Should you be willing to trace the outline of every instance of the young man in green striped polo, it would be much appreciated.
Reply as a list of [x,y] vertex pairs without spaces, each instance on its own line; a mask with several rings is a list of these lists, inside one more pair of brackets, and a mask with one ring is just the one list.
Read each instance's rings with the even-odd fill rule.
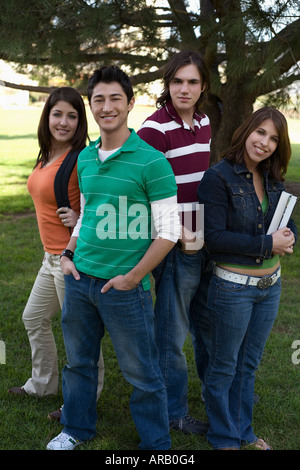
[[[81,152],[78,159],[78,177],[81,193],[81,216],[68,245],[61,256],[61,264],[65,277],[66,287],[62,323],[68,362],[63,371],[63,386],[64,402],[61,421],[65,429],[47,445],[48,449],[59,450],[74,449],[76,445],[95,436],[97,419],[96,404],[97,378],[97,364],[101,339],[106,328],[110,335],[123,375],[134,386],[129,406],[140,438],[139,449],[170,449],[170,440],[166,390],[159,366],[157,348],[154,341],[153,310],[150,289],[149,274],[174,246],[180,234],[179,218],[177,210],[177,189],[173,172],[170,165],[163,155],[138,137],[134,130],[128,128],[127,118],[134,105],[133,93],[129,77],[116,66],[102,68],[95,71],[88,84],[88,97],[92,113],[99,126],[101,137]],[[154,224],[155,236],[152,229]]]

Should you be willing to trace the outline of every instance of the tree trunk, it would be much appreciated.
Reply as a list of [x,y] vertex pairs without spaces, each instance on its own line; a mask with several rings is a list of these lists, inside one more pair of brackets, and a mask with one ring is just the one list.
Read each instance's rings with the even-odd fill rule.
[[224,98],[222,102],[216,97],[204,108],[212,123],[212,133],[211,156],[210,163],[213,164],[220,160],[222,152],[227,149],[230,145],[233,133],[252,112],[255,99],[250,96],[245,96],[245,94],[239,91],[238,87],[226,87],[226,90],[224,94]]

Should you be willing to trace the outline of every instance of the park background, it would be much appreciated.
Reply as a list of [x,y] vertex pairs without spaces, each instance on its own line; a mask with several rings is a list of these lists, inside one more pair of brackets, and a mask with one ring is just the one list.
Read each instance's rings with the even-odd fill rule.
[[[233,132],[253,109],[268,104],[279,107],[288,119],[293,151],[285,188],[300,196],[300,172],[299,82],[300,78],[300,0],[145,0],[10,0],[1,2],[0,29],[0,61],[14,65],[16,72],[26,74],[27,79],[13,80],[6,72],[0,77],[0,343],[6,346],[5,362],[0,348],[0,450],[44,450],[47,442],[61,431],[61,424],[47,420],[47,414],[62,405],[61,386],[59,396],[40,399],[24,396],[18,397],[7,394],[8,387],[23,385],[30,375],[31,367],[30,348],[22,320],[22,313],[43,256],[33,205],[25,185],[38,153],[36,131],[42,107],[33,91],[47,95],[53,86],[72,85],[85,95],[88,76],[101,65],[115,63],[127,71],[138,93],[154,97],[152,83],[161,78],[164,65],[175,52],[186,49],[202,51],[211,74],[210,99],[203,110],[210,116],[213,134],[211,160],[215,161],[222,149],[227,148]],[[268,442],[277,450],[300,450],[300,444],[300,280],[300,251],[298,242],[293,255],[282,258],[282,277],[283,291],[279,314],[269,339],[257,374],[256,391],[260,398],[254,409],[253,423],[256,434]],[[138,437],[129,412],[130,387],[121,375],[109,337],[102,342],[106,369],[104,389],[98,407],[98,436],[78,450],[137,450]],[[189,403],[191,416],[205,420],[205,409],[201,397],[201,386],[196,373],[191,342],[188,337],[185,347],[189,370]],[[188,436],[171,431],[173,451],[182,452],[211,449],[203,436]],[[1,95],[16,90],[31,90],[33,106],[23,107],[20,100],[14,108],[1,107]],[[59,313],[52,323],[57,343],[60,370],[66,362]],[[136,106],[129,118],[129,124],[137,130],[144,119],[154,109],[147,106]],[[90,125],[89,131],[92,139],[99,134],[87,108]],[[293,213],[296,223],[300,225],[300,202]]]
[[[0,450],[44,450],[48,441],[61,431],[62,425],[47,419],[48,413],[60,407],[63,402],[60,383],[59,394],[54,397],[36,399],[28,396],[15,396],[7,393],[8,388],[24,384],[31,374],[31,351],[22,320],[22,313],[43,257],[43,250],[39,236],[33,204],[26,186],[27,179],[33,168],[38,152],[36,133],[42,105],[0,109],[0,284],[0,340],[4,341],[6,348],[6,364],[0,364]],[[300,450],[300,435],[299,431],[300,413],[300,250],[296,244],[294,255],[282,258],[283,293],[279,313],[266,347],[263,359],[258,370],[255,392],[261,397],[254,410],[254,429],[258,436],[264,438],[277,450]],[[85,450],[122,450],[137,449],[138,437],[130,415],[129,406],[131,387],[122,377],[109,336],[105,335],[103,349],[105,365],[105,379],[104,388],[98,406],[98,436],[78,449]],[[191,415],[199,419],[206,419],[205,408],[201,396],[201,385],[196,372],[191,341],[188,336],[185,349],[189,370],[189,405]],[[300,120],[288,117],[293,152],[286,180],[286,188],[300,197]],[[204,436],[185,435],[171,431],[172,449],[182,452],[193,450],[211,450]],[[145,118],[153,111],[153,107],[137,105],[129,116],[129,125],[137,131]],[[57,343],[60,371],[66,362],[60,323],[60,312],[53,321],[53,329]],[[98,129],[87,106],[90,138],[98,137]],[[300,227],[300,206],[299,201],[293,215]]]

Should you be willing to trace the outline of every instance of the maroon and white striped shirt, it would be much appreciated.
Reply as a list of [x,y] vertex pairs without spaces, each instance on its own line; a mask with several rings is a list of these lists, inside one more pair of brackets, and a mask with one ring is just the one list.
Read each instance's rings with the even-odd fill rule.
[[[149,144],[164,154],[171,165],[174,173],[178,189],[177,199],[182,208],[185,213],[196,210],[197,198],[197,188],[202,178],[205,171],[209,166],[210,153],[211,131],[209,118],[205,114],[199,115],[195,112],[193,118],[194,130],[180,118],[171,101],[168,101],[164,106],[156,111],[145,120],[137,134]],[[195,226],[193,221],[193,227],[195,231]]]

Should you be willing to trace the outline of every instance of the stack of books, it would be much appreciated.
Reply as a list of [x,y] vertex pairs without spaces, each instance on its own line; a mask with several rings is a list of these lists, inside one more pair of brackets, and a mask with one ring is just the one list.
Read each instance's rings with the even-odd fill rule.
[[268,235],[273,233],[277,230],[286,227],[288,223],[294,208],[297,201],[297,197],[287,192],[283,191],[278,202],[276,209],[269,227],[267,233]]

